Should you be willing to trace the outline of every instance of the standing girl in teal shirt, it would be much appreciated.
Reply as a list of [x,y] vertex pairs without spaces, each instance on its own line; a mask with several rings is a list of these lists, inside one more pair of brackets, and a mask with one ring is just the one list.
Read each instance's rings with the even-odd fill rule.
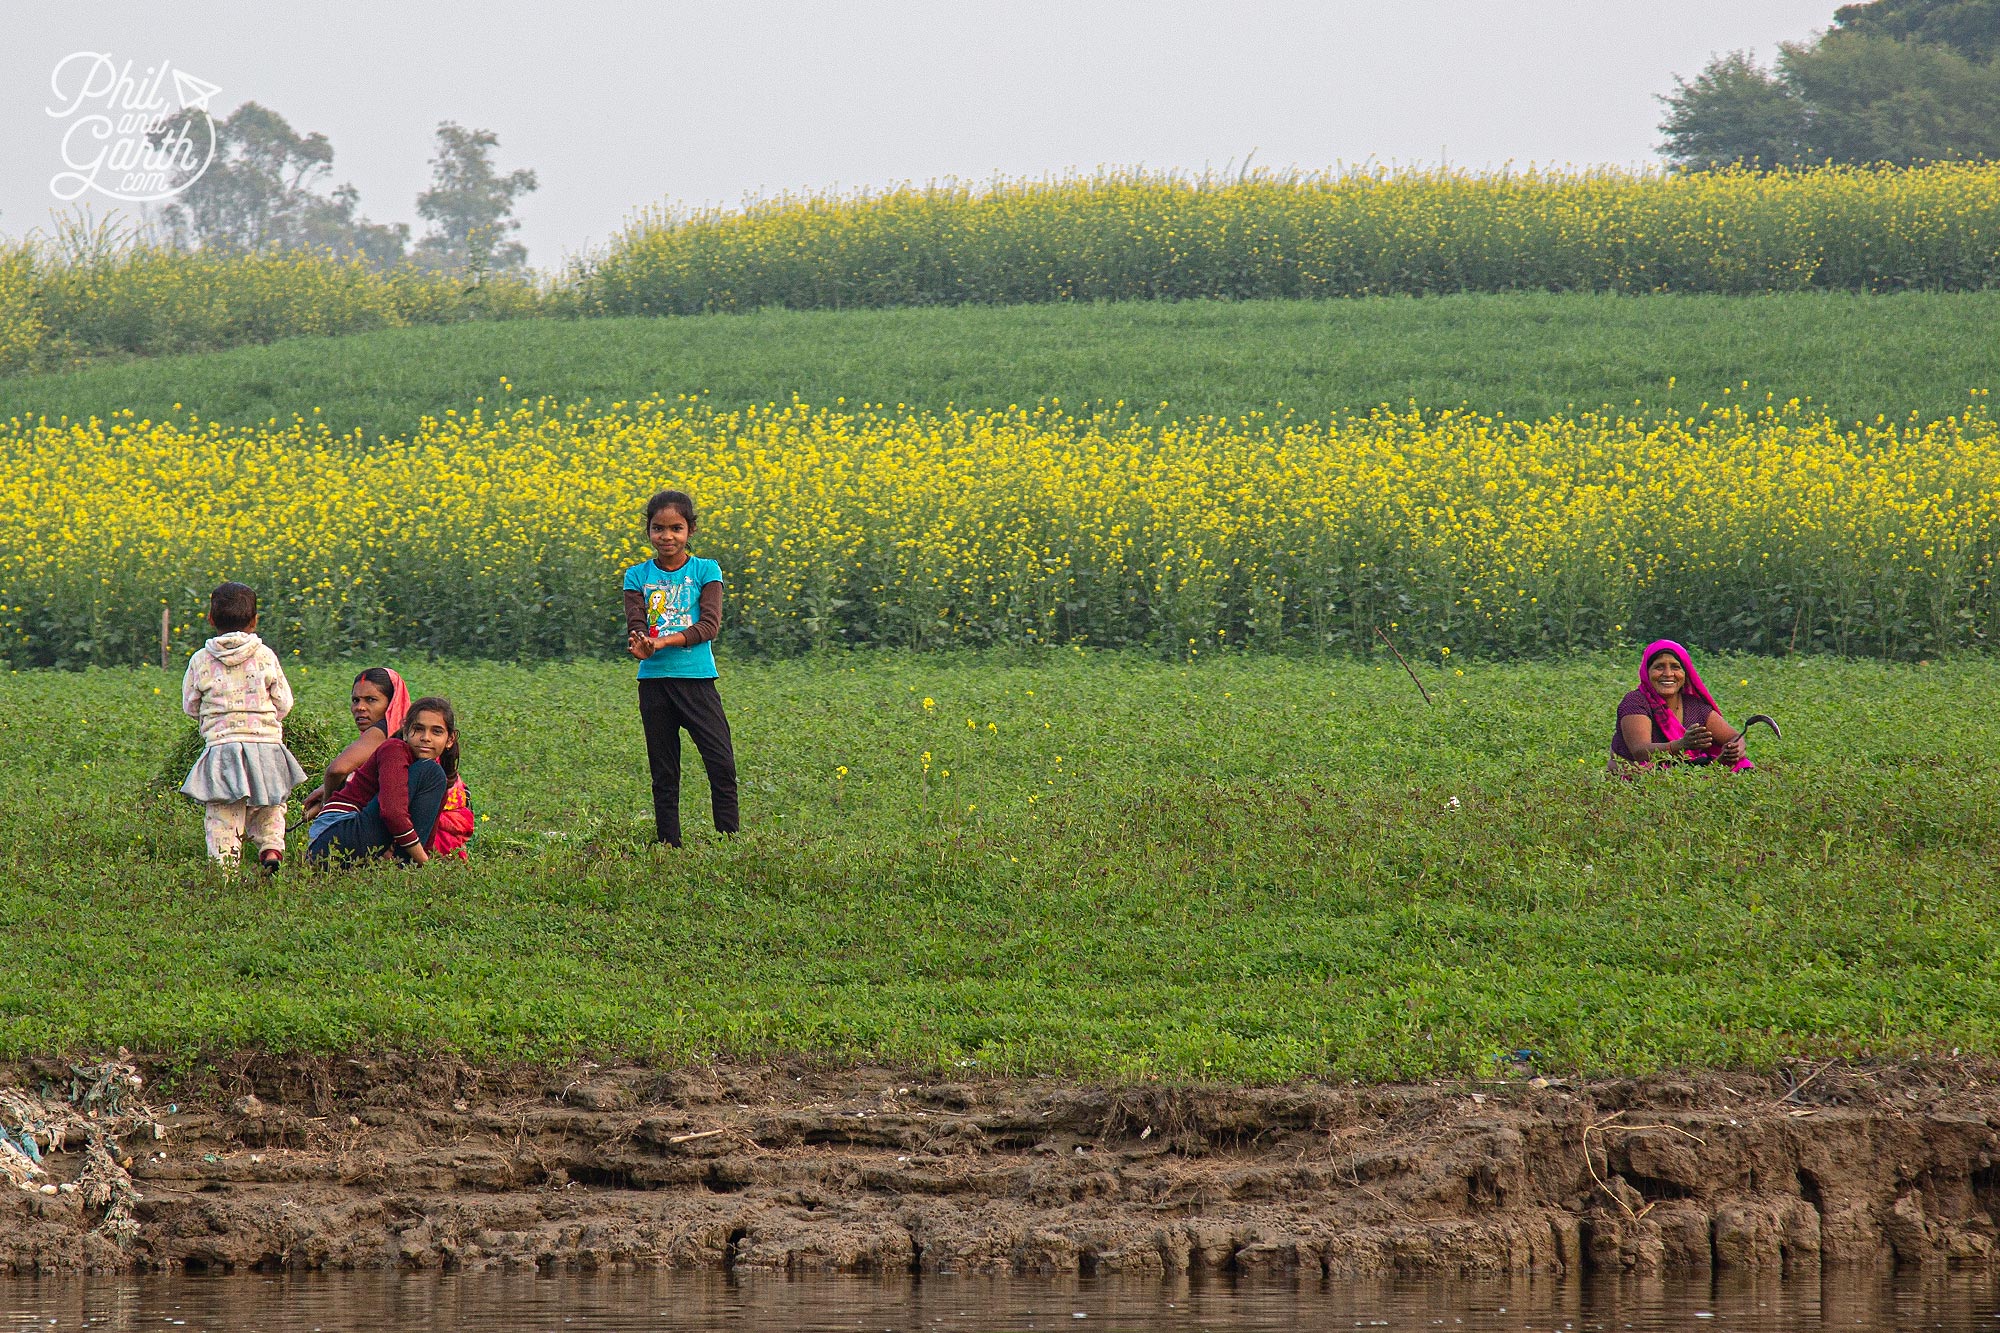
[[721,571],[716,562],[688,554],[687,544],[697,525],[694,504],[688,493],[665,489],[652,496],[645,508],[646,534],[656,556],[625,571],[622,591],[630,653],[636,657],[641,716],[646,740],[658,841],[676,847],[681,845],[679,802],[681,758],[680,731],[685,727],[701,755],[711,786],[713,819],[718,832],[733,833],[739,829],[737,778],[730,732],[716,685],[717,671],[711,645],[719,629],[723,590]]

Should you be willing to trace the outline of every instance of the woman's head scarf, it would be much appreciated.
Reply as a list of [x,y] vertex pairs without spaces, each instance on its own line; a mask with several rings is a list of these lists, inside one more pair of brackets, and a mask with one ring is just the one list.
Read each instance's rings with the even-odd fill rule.
[[357,680],[370,677],[377,671],[387,675],[391,683],[388,708],[382,723],[387,736],[394,737],[400,734],[409,711],[411,696],[402,677],[394,669],[383,667],[369,669],[357,675]]
[[[1667,741],[1679,740],[1687,728],[1667,705],[1667,700],[1654,687],[1650,679],[1650,666],[1655,657],[1664,652],[1671,653],[1682,665],[1686,678],[1682,693],[1701,699],[1713,711],[1720,711],[1697,670],[1687,649],[1675,641],[1657,640],[1647,645],[1642,653],[1639,671],[1639,688],[1654,721]],[[1720,757],[1724,746],[1718,741],[1698,752],[1713,759]],[[1736,771],[1744,771],[1756,767],[1746,756],[1733,766]]]

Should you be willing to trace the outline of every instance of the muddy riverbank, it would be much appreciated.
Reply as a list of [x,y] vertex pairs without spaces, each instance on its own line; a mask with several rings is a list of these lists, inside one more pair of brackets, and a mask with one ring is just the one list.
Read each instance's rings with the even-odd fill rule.
[[0,1189],[0,1271],[382,1268],[667,1268],[890,1273],[1318,1273],[1335,1276],[1724,1269],[1790,1272],[1825,1264],[1984,1265],[1993,1259],[2000,1206],[2000,1070],[1945,1060],[1862,1067],[1802,1062],[1767,1075],[1730,1074],[1581,1083],[1520,1079],[1490,1084],[1249,1088],[925,1077],[891,1069],[759,1066],[476,1069],[450,1060],[243,1057],[165,1080],[134,1058],[138,1085],[95,1099],[67,1064],[0,1066],[0,1111],[69,1121],[25,1183]]

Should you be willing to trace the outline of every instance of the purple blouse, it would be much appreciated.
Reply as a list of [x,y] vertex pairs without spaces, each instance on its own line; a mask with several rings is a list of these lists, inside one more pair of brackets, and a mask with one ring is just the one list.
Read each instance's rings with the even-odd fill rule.
[[[1653,720],[1643,691],[1635,689],[1626,694],[1619,705],[1610,750],[1613,756],[1627,760],[1635,759],[1625,741],[1622,730],[1622,720],[1628,716],[1645,716],[1651,721],[1651,740],[1656,744],[1665,745],[1668,740],[1657,720]],[[1683,725],[1688,728],[1706,723],[1712,710],[1706,702],[1691,693],[1682,693]]]

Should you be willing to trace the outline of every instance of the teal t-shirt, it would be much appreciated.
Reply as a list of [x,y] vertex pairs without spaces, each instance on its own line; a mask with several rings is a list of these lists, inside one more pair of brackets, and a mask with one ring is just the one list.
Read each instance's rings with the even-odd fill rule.
[[[665,570],[653,559],[628,568],[624,577],[623,589],[642,593],[648,630],[655,638],[693,627],[699,616],[700,591],[705,585],[723,581],[718,563],[691,555],[677,570]],[[638,679],[712,679],[718,675],[710,641],[687,647],[664,647],[638,663]]]

